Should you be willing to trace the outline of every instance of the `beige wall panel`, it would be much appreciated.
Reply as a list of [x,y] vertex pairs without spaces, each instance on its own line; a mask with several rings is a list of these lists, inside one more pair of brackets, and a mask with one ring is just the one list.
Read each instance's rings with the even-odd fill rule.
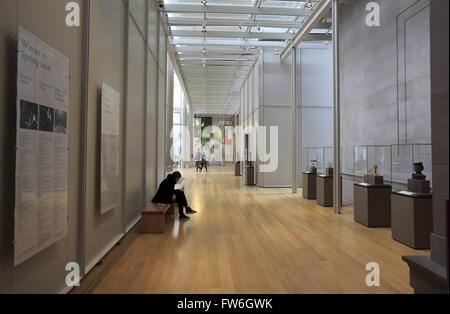
[[130,10],[142,34],[145,35],[146,28],[145,23],[146,25],[146,14],[147,0],[129,0],[130,6]]
[[148,44],[151,50],[151,53],[155,61],[156,62],[157,62],[158,54],[158,32],[159,14],[157,9],[153,1],[149,1],[148,29]]
[[[65,3],[57,0],[25,1],[1,0],[0,5],[0,54],[2,62],[0,78],[0,99],[8,101],[1,101],[1,119],[6,119],[5,123],[1,121],[0,137],[1,157],[0,175],[1,179],[1,220],[0,231],[1,235],[0,272],[0,292],[29,293],[58,293],[66,290],[65,281],[65,267],[68,262],[79,261],[78,248],[80,232],[79,223],[80,151],[81,80],[82,58],[82,27],[70,29],[65,25]],[[10,187],[14,186],[14,167],[15,123],[16,81],[17,62],[13,49],[17,44],[17,25],[21,25],[36,36],[47,43],[70,59],[70,102],[69,143],[70,147],[69,158],[69,232],[67,237],[31,258],[17,267],[13,267],[12,250],[12,245],[14,194]]]
[[[100,214],[100,199],[99,188],[100,180],[99,176],[100,170],[100,133],[100,96],[102,79],[120,93],[122,97],[121,102],[122,109],[124,102],[125,52],[125,32],[126,8],[121,0],[91,1],[90,65],[89,82],[87,165],[87,177],[86,188],[87,188],[85,251],[86,268],[90,269],[103,255],[124,231],[122,221],[122,208],[117,208],[102,216]],[[121,118],[123,119],[123,109]]]
[[157,188],[156,175],[156,166],[157,164],[156,159],[157,155],[156,150],[158,137],[157,136],[157,94],[158,90],[157,87],[157,64],[149,52],[147,52],[148,56],[147,81],[147,152],[146,157],[147,167],[146,165],[147,173],[147,203],[151,202]]
[[164,26],[161,25],[160,30],[160,34],[159,53],[159,57],[160,63],[159,63],[161,71],[165,74],[167,70],[167,38]]
[[145,205],[145,147],[145,129],[144,125],[145,121],[145,47],[144,42],[134,23],[130,21],[129,36],[128,88],[127,112],[126,165],[126,191],[125,224],[128,226],[138,218]]
[[11,291],[12,279],[12,256],[13,227],[12,222],[14,218],[13,214],[14,208],[14,185],[15,131],[16,78],[17,66],[16,50],[17,44],[17,36],[16,1],[6,0],[0,0],[0,113],[0,293],[7,293]]

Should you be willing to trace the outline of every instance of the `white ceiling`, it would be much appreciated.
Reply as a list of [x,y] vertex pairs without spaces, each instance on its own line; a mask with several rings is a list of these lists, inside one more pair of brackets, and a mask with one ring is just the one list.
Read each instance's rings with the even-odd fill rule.
[[[233,114],[239,112],[240,102],[240,89],[262,48],[266,47],[280,52],[289,45],[290,41],[303,24],[315,11],[323,0],[302,1],[280,0],[207,0],[206,6],[199,0],[164,0],[164,7],[162,11],[165,15],[170,42],[181,72],[183,82],[188,93],[194,112],[198,114]],[[321,23],[307,36],[306,41],[325,41],[330,40],[329,31],[332,25],[325,23]]]

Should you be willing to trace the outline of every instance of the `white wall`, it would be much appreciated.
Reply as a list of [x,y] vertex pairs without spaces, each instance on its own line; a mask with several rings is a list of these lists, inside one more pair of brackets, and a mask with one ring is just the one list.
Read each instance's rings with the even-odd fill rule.
[[[241,91],[242,100],[241,105],[241,115],[244,119],[242,125],[261,126],[267,126],[267,141],[262,149],[269,150],[270,126],[278,126],[279,130],[278,153],[278,167],[276,171],[271,173],[264,173],[260,171],[261,164],[257,162],[256,184],[262,187],[290,187],[292,183],[292,146],[291,91],[291,58],[280,64],[279,56],[275,55],[273,49],[264,49],[264,53],[260,55],[257,63]],[[333,146],[333,110],[332,77],[332,53],[331,46],[324,45],[323,48],[306,48],[298,49],[297,58],[298,73],[297,82],[297,128],[298,132],[297,141],[297,182],[301,187],[302,155],[302,147],[314,147]],[[247,94],[252,95],[248,101]]]
[[329,47],[322,49],[300,49],[301,67],[300,66],[301,78],[301,91],[300,89],[302,112],[302,129],[303,147],[333,147],[333,63],[332,46],[330,42]]
[[429,0],[380,0],[381,14],[380,27],[370,28],[365,26],[365,2],[357,1],[345,6],[341,13],[341,98],[342,169],[345,174],[343,182],[343,199],[349,202],[353,202],[353,149],[355,145],[431,144],[430,79]]

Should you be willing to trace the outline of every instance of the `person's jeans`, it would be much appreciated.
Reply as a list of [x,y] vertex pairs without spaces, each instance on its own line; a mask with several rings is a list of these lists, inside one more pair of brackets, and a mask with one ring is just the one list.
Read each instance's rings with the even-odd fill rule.
[[174,201],[178,204],[180,217],[184,215],[184,211],[183,209],[184,207],[188,208],[188,205],[186,197],[184,192],[180,190],[175,190],[176,201]]

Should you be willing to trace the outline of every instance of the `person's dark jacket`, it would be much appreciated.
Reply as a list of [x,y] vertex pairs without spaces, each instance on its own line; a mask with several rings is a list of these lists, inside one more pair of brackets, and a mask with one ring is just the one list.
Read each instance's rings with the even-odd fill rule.
[[176,181],[172,174],[169,174],[166,179],[162,181],[156,194],[152,201],[152,203],[163,204],[172,204],[173,200],[172,199],[174,194]]

